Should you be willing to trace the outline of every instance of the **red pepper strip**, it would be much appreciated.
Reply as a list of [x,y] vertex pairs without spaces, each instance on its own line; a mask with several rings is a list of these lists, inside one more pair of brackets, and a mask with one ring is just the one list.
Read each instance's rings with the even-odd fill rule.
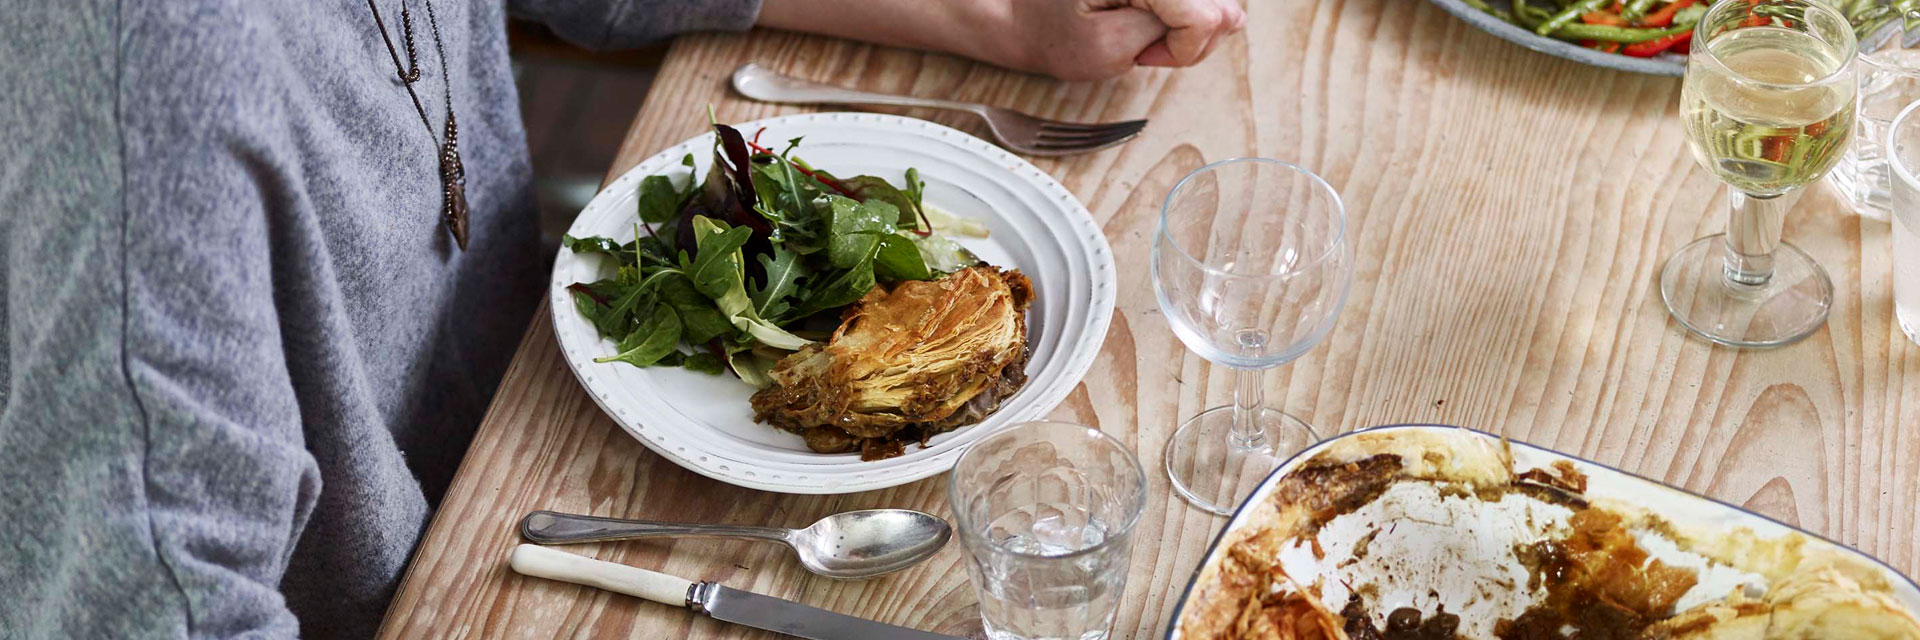
[[1617,14],[1601,11],[1587,12],[1581,16],[1583,22],[1587,24],[1595,24],[1626,27],[1629,23],[1624,18]]
[[1691,30],[1675,41],[1675,43],[1669,49],[1670,52],[1685,54],[1689,54],[1689,47],[1692,35]]
[[1686,32],[1628,45],[1621,51],[1626,55],[1630,56],[1647,58],[1670,49],[1677,43],[1687,43],[1691,37],[1691,32]]
[[1761,0],[1749,0],[1749,6],[1750,16],[1744,25],[1752,27],[1763,26],[1769,21],[1765,16],[1751,12],[1760,4]]
[[1698,0],[1674,0],[1657,11],[1648,15],[1640,22],[1640,26],[1649,27],[1666,27],[1671,25],[1677,13],[1682,9],[1695,4]]
[[1593,40],[1582,40],[1578,42],[1581,46],[1590,48],[1607,53],[1615,53],[1619,51],[1620,47],[1620,43],[1614,42],[1604,42]]
[[1803,132],[1806,136],[1813,137],[1818,137],[1827,131],[1828,125],[1824,120],[1807,125],[1803,127]]
[[1762,139],[1762,159],[1778,163],[1782,163],[1786,161],[1788,149],[1788,144],[1791,140],[1791,136],[1782,135],[1778,136],[1769,136]]

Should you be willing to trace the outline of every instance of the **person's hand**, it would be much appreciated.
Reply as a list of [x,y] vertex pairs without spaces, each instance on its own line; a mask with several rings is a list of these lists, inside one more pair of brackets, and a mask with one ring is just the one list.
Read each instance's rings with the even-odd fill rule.
[[1136,66],[1189,66],[1203,60],[1219,41],[1243,27],[1247,16],[1236,0],[1008,0],[1010,29],[997,35],[1003,48],[1014,54],[976,56],[986,58],[1007,57],[1000,63],[1069,80],[1092,80],[1116,76]]
[[1153,12],[1158,19],[1170,28],[1165,40],[1151,45],[1136,58],[1136,63],[1147,66],[1187,66],[1195,64],[1205,58],[1222,39],[1241,30],[1245,26],[1246,15],[1242,7],[1234,0],[1131,0],[1130,5]]
[[844,37],[897,46],[945,51],[1005,66],[1071,80],[1095,80],[1121,75],[1135,66],[1186,66],[1201,62],[1220,41],[1243,26],[1246,18],[1238,0],[764,0],[758,22],[764,26]]

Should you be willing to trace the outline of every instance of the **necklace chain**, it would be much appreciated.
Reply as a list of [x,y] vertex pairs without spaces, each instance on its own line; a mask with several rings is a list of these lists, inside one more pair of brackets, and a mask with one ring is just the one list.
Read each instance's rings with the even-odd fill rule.
[[404,45],[408,58],[404,65],[381,17],[375,0],[368,0],[368,6],[400,80],[429,135],[436,144],[443,198],[442,219],[460,249],[466,249],[468,236],[468,205],[465,193],[465,172],[458,145],[458,127],[451,100],[452,88],[445,49],[434,8],[430,1],[424,0],[438,58],[441,75],[446,86],[445,99],[445,124],[443,132],[436,134],[414,85],[421,77],[418,62],[418,55],[410,13],[403,0],[401,14]]

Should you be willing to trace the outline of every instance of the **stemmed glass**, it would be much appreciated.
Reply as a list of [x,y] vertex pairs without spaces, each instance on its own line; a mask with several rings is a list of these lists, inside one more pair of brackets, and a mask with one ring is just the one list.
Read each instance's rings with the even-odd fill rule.
[[1262,372],[1301,357],[1333,328],[1351,282],[1352,260],[1344,240],[1344,208],[1336,191],[1320,177],[1296,165],[1271,159],[1240,158],[1207,165],[1184,178],[1166,198],[1152,254],[1153,278],[1160,308],[1182,343],[1206,360],[1235,369],[1234,403],[1200,412],[1177,429],[1166,451],[1166,468],[1175,489],[1196,506],[1218,514],[1229,514],[1280,461],[1317,441],[1317,434],[1302,420],[1264,405]]
[[1690,331],[1720,344],[1744,347],[1780,346],[1799,340],[1823,325],[1832,302],[1832,284],[1824,270],[1803,251],[1780,241],[1785,216],[1801,187],[1822,178],[1840,158],[1854,129],[1856,83],[1850,66],[1857,52],[1854,32],[1842,14],[1818,0],[1762,0],[1716,3],[1695,28],[1680,107],[1691,149],[1699,162],[1732,187],[1728,232],[1696,240],[1669,258],[1661,278],[1661,296],[1670,314]]

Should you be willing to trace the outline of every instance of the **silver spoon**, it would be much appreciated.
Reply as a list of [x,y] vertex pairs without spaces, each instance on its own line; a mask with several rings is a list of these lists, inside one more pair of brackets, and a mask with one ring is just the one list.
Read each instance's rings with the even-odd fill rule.
[[735,525],[690,524],[618,519],[540,511],[532,512],[521,521],[521,536],[538,544],[558,544],[660,537],[713,537],[742,538],[785,543],[796,551],[803,566],[814,573],[836,579],[868,578],[908,568],[928,558],[945,545],[953,533],[946,521],[925,513],[901,509],[882,509],[845,512],[825,517],[803,530]]

